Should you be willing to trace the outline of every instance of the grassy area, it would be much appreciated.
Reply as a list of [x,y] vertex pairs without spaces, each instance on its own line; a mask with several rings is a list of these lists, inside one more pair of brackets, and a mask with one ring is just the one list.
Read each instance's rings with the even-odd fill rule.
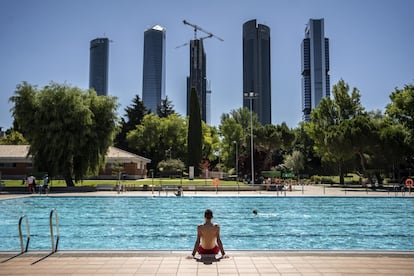
[[[340,183],[340,177],[338,176],[324,176],[314,175],[316,176],[312,176],[310,180],[313,181],[320,183],[336,183],[336,184]],[[344,178],[345,183],[359,183],[359,181],[360,177],[356,174],[350,173],[348,173]],[[364,181],[367,179],[363,178],[362,181]]]
[[[196,179],[192,180],[176,178],[145,178],[147,179],[131,180],[122,180],[121,182],[123,185],[139,187],[143,185],[153,186],[168,185],[198,186],[213,186],[212,179]],[[309,179],[303,180],[306,182],[329,183],[339,183],[339,176],[321,176],[315,175]],[[116,185],[117,180],[85,180],[74,185],[80,187],[85,186],[90,187],[94,187],[99,184],[109,184]],[[22,184],[22,180],[3,180],[6,187],[24,187],[24,184]],[[350,173],[345,177],[345,183],[359,183],[359,175]],[[220,180],[220,186],[236,186],[238,185],[242,186],[247,185],[241,182]],[[52,180],[50,186],[53,187],[66,187],[66,184],[64,180]],[[365,183],[365,177],[361,180]],[[388,183],[385,179],[383,183]],[[38,183],[42,182],[41,178],[39,181]]]
[[[316,175],[311,177],[308,181],[312,181],[320,183],[328,184],[333,183],[337,184],[340,183],[340,177],[338,176],[320,176]],[[360,176],[357,174],[352,173],[348,173],[344,178],[345,183],[348,184],[359,184],[360,182]],[[385,178],[382,180],[383,184],[398,183],[399,181],[400,180],[388,179],[390,178]],[[366,183],[368,179],[365,177],[362,178],[362,183]],[[413,178],[413,176],[410,177]]]
[[[123,180],[120,182],[124,185],[133,186],[139,186],[146,185],[150,186],[169,185],[197,186],[207,186],[212,185],[212,179],[196,179],[192,180],[184,179],[156,178],[152,179],[147,177],[147,179],[133,180]],[[117,180],[84,180],[84,181],[76,183],[75,186],[80,186],[94,187],[99,184],[112,184],[116,186]],[[24,187],[26,184],[22,184],[22,180],[3,180],[6,187]],[[66,184],[64,180],[51,180],[50,187],[66,187]],[[220,186],[236,186],[238,185],[236,181],[228,181],[220,180]],[[43,180],[40,180],[36,183],[41,184]],[[240,182],[239,182],[239,185],[246,185]]]

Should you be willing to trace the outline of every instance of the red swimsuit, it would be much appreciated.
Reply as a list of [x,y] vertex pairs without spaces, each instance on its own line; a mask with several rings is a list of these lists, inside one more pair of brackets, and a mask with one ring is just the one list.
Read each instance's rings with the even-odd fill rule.
[[201,254],[218,254],[219,252],[219,247],[216,245],[214,248],[210,249],[205,249],[200,245],[198,248],[198,253]]

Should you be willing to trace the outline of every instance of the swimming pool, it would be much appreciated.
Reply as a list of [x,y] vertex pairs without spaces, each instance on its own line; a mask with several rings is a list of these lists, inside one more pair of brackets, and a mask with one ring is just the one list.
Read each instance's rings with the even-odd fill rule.
[[[58,209],[60,234],[59,250],[192,250],[196,236],[196,225],[203,222],[204,209],[209,208],[214,211],[214,221],[220,223],[222,239],[226,250],[414,250],[414,239],[411,232],[414,227],[414,198],[374,197],[52,197],[34,197],[0,200],[0,251],[20,250],[17,223],[20,215],[26,214],[29,219],[31,238],[29,250],[50,250],[49,213],[52,208]],[[253,208],[259,211],[257,216],[252,213]]]

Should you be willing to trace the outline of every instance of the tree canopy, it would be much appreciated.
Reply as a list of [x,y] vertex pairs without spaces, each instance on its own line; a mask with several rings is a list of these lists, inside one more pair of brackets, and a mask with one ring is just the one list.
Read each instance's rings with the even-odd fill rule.
[[29,152],[34,158],[34,167],[40,171],[47,172],[52,176],[60,175],[64,177],[68,186],[73,186],[73,176],[77,182],[89,174],[97,174],[99,169],[103,165],[108,148],[112,143],[117,129],[116,98],[104,96],[97,96],[94,90],[84,90],[64,84],[51,83],[41,89],[24,82],[16,87],[15,94],[9,99],[14,105],[12,110],[14,115],[15,123],[20,131],[30,144]]
[[[333,97],[323,98],[317,107],[312,110],[310,122],[301,122],[297,128],[291,129],[284,123],[277,125],[261,125],[256,114],[252,114],[254,148],[253,152],[256,177],[264,170],[286,169],[311,175],[321,173],[333,174],[337,171],[343,184],[345,173],[352,171],[368,177],[375,173],[378,180],[380,173],[392,173],[394,178],[409,175],[414,166],[414,84],[407,85],[400,89],[396,88],[390,95],[390,101],[384,114],[380,110],[366,111],[361,102],[361,94],[357,88],[351,89],[343,79],[332,88]],[[84,90],[64,84],[51,83],[41,89],[24,82],[16,87],[15,94],[9,99],[14,105],[12,110],[14,118],[13,129],[8,130],[0,140],[0,144],[30,144],[30,152],[34,157],[34,168],[54,176],[63,176],[69,186],[88,175],[96,173],[103,164],[106,153],[117,131],[116,98],[99,96],[92,90]],[[190,117],[184,118],[176,113],[170,100],[166,97],[157,110],[157,114],[149,113],[139,96],[135,95],[131,105],[125,108],[125,114],[121,121],[121,130],[116,139],[116,146],[153,159],[149,167],[167,172],[171,162],[182,171],[182,160],[187,167],[194,165],[196,176],[200,168],[216,169],[234,173],[235,169],[242,175],[248,176],[251,171],[251,133],[250,110],[243,107],[222,115],[219,127],[210,126],[201,120],[200,107],[196,91],[192,88],[190,102]]]
[[359,116],[364,116],[364,109],[360,102],[360,94],[357,88],[353,88],[352,92],[349,93],[350,87],[341,79],[337,84],[333,86],[333,99],[329,98],[323,98],[320,102],[317,108],[312,110],[310,123],[305,124],[305,128],[311,138],[314,142],[314,147],[317,154],[325,161],[336,162],[338,165],[339,173],[342,184],[344,175],[343,168],[344,162],[353,158],[355,151],[352,147],[359,146],[352,143],[351,135],[354,134],[354,139],[358,139],[358,134],[352,132],[352,124],[357,123],[353,120],[359,120]]
[[[391,138],[395,135],[397,135],[394,145],[398,143],[399,152],[405,154],[401,155],[406,159],[406,162],[412,170],[414,167],[414,85],[410,84],[401,89],[396,88],[390,95],[391,103],[386,106],[386,113],[393,122],[401,125],[401,127],[397,126],[390,129],[395,134],[388,132],[389,138]],[[394,140],[390,139],[389,142]]]
[[144,116],[141,124],[136,126],[134,130],[130,131],[126,137],[130,147],[134,149],[142,155],[152,159],[152,161],[149,168],[156,169],[158,164],[161,160],[165,160],[167,156],[177,159],[181,159],[186,155],[187,143],[187,121],[175,113],[161,119],[158,115],[151,113]]
[[182,176],[182,172],[184,171],[185,167],[185,165],[181,160],[177,159],[166,159],[168,160],[163,160],[158,163],[157,167],[160,175],[165,177]]
[[161,101],[161,106],[160,104],[157,108],[157,115],[161,118],[167,117],[175,113],[174,107],[172,103],[168,98],[168,96],[166,96],[164,100],[163,98]]
[[21,133],[13,129],[6,131],[6,135],[5,136],[0,138],[0,145],[26,145],[30,144],[28,142]]
[[125,111],[124,118],[121,118],[121,128],[115,139],[115,145],[120,148],[125,150],[130,151],[137,153],[133,148],[129,147],[127,140],[127,135],[130,131],[135,129],[137,125],[140,125],[144,117],[148,112],[143,102],[140,98],[139,95],[135,95],[131,105],[126,107],[124,110]]

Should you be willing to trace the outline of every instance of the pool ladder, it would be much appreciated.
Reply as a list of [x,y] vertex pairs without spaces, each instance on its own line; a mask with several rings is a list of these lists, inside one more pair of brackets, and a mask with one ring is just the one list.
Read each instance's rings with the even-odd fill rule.
[[[28,251],[28,249],[30,241],[30,230],[28,221],[28,217],[25,215],[24,215],[19,218],[18,226],[19,232],[19,237],[21,250],[20,254],[22,254]],[[25,220],[27,237],[26,238],[26,244],[24,247],[23,242],[23,238],[21,225],[24,218]]]
[[[50,233],[51,239],[51,253],[32,263],[31,265],[33,265],[47,258],[56,252],[58,248],[59,240],[60,236],[59,231],[58,214],[56,209],[52,209],[49,216]],[[55,244],[55,239],[53,231],[53,214],[55,218],[56,236],[56,242]]]
[[[4,263],[10,260],[23,254],[28,251],[30,240],[30,229],[29,225],[28,218],[26,215],[22,215],[19,219],[18,226],[19,233],[20,247],[21,248],[20,253],[10,258],[3,261],[1,262]],[[52,209],[49,216],[50,231],[51,241],[51,253],[39,260],[35,261],[32,265],[48,257],[57,251],[60,237],[58,219],[58,214],[56,209]],[[23,219],[25,219],[26,229],[26,241],[25,246],[23,242],[22,223]],[[56,237],[56,241],[55,243],[55,238],[53,230],[53,214],[55,218]]]
[[[58,247],[59,240],[60,236],[59,231],[59,225],[58,214],[56,209],[52,209],[50,213],[49,220],[50,228],[51,244],[52,250],[52,254],[57,251]],[[56,235],[56,244],[55,242],[53,230],[53,214],[55,215],[55,219]]]

